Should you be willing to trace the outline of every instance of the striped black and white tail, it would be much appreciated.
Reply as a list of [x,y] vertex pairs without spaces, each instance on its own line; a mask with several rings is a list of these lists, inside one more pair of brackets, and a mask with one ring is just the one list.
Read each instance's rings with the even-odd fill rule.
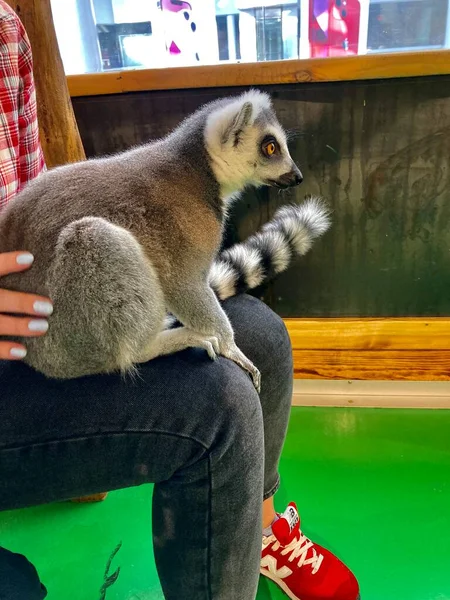
[[[287,269],[294,259],[307,253],[315,240],[328,230],[331,224],[330,211],[327,205],[319,198],[307,197],[302,205],[284,206],[277,211],[272,220],[263,226],[261,230],[243,242],[232,246],[220,254],[213,264],[209,276],[210,285],[220,300],[225,299],[255,288]],[[166,319],[165,328],[173,326],[177,320],[170,314]]]
[[271,221],[264,225],[260,231],[241,243],[237,244],[222,252],[212,265],[209,280],[212,288],[221,300],[257,287],[274,276],[286,270],[294,259],[307,253],[311,247],[315,239],[322,235],[331,225],[330,210],[320,198],[306,197],[304,204],[284,206],[277,211]]

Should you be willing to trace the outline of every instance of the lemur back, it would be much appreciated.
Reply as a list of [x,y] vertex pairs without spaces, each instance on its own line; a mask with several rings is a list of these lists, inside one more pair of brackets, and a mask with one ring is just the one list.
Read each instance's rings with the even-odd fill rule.
[[[251,373],[256,387],[260,386],[258,371],[236,346],[231,326],[212,288],[223,298],[238,286],[239,279],[249,288],[262,281],[271,263],[274,273],[285,269],[292,255],[308,250],[312,240],[329,226],[325,208],[313,202],[294,218],[286,214],[270,232],[270,226],[245,247],[217,258],[229,200],[250,184],[287,187],[301,183],[301,175],[288,153],[285,135],[274,114],[267,95],[253,92],[206,105],[165,138],[111,157],[56,168],[29,184],[0,216],[0,252],[24,249],[35,254],[34,266],[27,272],[2,278],[1,287],[49,296],[55,305],[48,332],[44,337],[19,340],[27,346],[27,363],[50,377],[71,378],[89,374],[131,369],[137,363],[192,346],[204,347],[212,358],[221,353]],[[185,326],[166,331],[163,320],[169,311]]]

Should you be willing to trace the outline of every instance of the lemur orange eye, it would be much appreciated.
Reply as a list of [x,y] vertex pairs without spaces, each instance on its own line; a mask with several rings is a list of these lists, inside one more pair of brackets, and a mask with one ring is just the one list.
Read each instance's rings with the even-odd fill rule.
[[266,152],[268,156],[272,156],[275,152],[276,148],[274,143],[272,142],[266,146]]
[[270,139],[265,141],[264,141],[262,145],[262,150],[264,154],[266,157],[270,157],[274,155],[277,150],[276,142]]

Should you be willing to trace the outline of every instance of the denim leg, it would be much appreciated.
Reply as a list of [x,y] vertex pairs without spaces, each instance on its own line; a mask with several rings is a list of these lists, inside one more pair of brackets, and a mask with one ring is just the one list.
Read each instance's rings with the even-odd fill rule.
[[[261,370],[263,390],[259,399],[248,377],[239,367],[222,358],[213,363],[202,350],[192,350],[157,359],[141,366],[137,379],[124,381],[120,376],[99,376],[70,381],[50,381],[19,363],[0,363],[0,479],[9,483],[0,487],[0,508],[4,509],[52,501],[149,482],[155,483],[153,519],[155,556],[166,600],[253,600],[256,592],[261,538],[261,498],[274,492],[278,481],[277,468],[289,412],[292,365],[286,332],[281,321],[259,301],[243,296],[225,302],[241,348]],[[264,434],[266,438],[266,455],[264,459]]]
[[13,553],[1,547],[0,548],[0,600],[43,600],[47,595],[46,589],[39,580],[36,570],[32,564],[22,555]]
[[265,448],[264,499],[271,497],[279,488],[279,477],[278,472],[279,462],[286,435],[291,409],[293,385],[293,362],[291,342],[284,321],[266,305],[252,297],[244,295],[231,298],[225,302],[226,311],[234,327],[238,346],[259,369],[262,375],[262,384],[260,399],[263,413]]
[[[247,375],[225,360],[218,381],[209,389],[201,391],[202,398],[192,398],[192,411],[198,414],[199,404],[203,405],[200,418],[209,421],[214,432],[209,439],[203,435],[198,424],[190,434],[188,446],[194,437],[200,443],[195,453],[184,458],[182,467],[173,472],[170,478],[155,485],[153,500],[153,525],[155,558],[162,585],[167,599],[253,600],[256,593],[261,547],[261,500],[263,493],[264,442],[261,406],[256,393]],[[185,441],[179,439],[178,444],[185,445]]]

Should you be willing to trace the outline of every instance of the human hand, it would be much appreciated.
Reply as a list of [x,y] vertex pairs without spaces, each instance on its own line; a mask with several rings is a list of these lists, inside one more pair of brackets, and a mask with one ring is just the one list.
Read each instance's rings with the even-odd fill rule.
[[[11,360],[20,360],[26,356],[26,348],[22,345],[8,341],[2,341],[1,336],[8,336],[33,337],[44,335],[48,328],[48,321],[44,318],[32,318],[11,316],[15,314],[46,317],[52,314],[53,307],[49,299],[38,295],[6,290],[0,287],[0,359]],[[11,252],[7,253],[0,253],[0,286],[2,276],[9,274],[26,270],[30,267],[34,259],[33,255],[27,252]]]

